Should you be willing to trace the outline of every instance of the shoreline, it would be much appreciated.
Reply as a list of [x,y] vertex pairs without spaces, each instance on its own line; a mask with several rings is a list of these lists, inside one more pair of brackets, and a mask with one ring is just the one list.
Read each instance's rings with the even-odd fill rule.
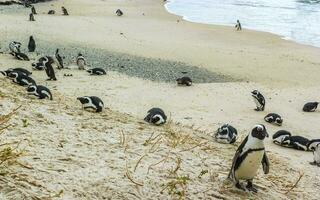
[[[242,28],[242,30],[249,31],[253,31],[259,33],[264,33],[272,35],[281,39],[282,40],[287,41],[300,45],[312,48],[320,49],[320,45],[318,46],[301,42],[295,40],[287,36],[279,34],[272,32],[254,29],[255,28]],[[225,28],[235,29],[233,25],[223,24],[216,24],[201,22],[193,21],[188,19],[187,16],[180,15],[170,11],[169,10],[167,7],[167,3],[168,4],[171,2],[169,1],[166,2],[164,6],[166,11],[167,12],[172,15],[180,17],[180,19],[185,21],[188,22],[198,24],[213,26]],[[173,1],[175,0],[170,0]]]

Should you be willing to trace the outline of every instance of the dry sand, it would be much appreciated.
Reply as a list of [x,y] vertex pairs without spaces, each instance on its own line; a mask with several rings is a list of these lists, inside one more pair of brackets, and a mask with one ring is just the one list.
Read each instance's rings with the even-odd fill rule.
[[[10,167],[2,169],[7,173],[0,180],[0,199],[157,199],[168,199],[183,196],[188,199],[319,199],[319,169],[307,163],[312,160],[312,153],[296,151],[275,146],[269,138],[266,143],[271,162],[271,173],[266,176],[259,174],[256,182],[261,189],[257,195],[248,194],[235,190],[229,182],[225,181],[235,149],[255,123],[263,123],[263,117],[270,112],[277,112],[283,116],[285,124],[281,128],[309,138],[319,138],[319,113],[306,114],[301,111],[304,102],[318,99],[319,49],[282,40],[274,35],[250,31],[235,32],[231,28],[196,24],[183,21],[178,17],[165,12],[162,1],[149,0],[129,1],[100,1],[68,0],[36,5],[38,13],[46,13],[49,8],[59,11],[61,4],[68,8],[70,16],[49,16],[45,14],[37,15],[34,23],[25,21],[28,10],[20,9],[0,12],[1,22],[6,21],[0,30],[0,37],[3,41],[35,35],[38,40],[57,44],[61,48],[62,43],[68,44],[74,43],[139,56],[177,61],[181,61],[242,80],[237,82],[197,84],[190,88],[178,87],[174,84],[149,81],[113,72],[104,77],[91,77],[86,72],[74,70],[57,71],[58,82],[46,82],[45,72],[32,72],[36,82],[47,86],[53,91],[54,101],[40,101],[27,96],[23,88],[14,85],[4,78],[0,80],[1,114],[5,114],[22,104],[22,106],[8,123],[14,125],[0,135],[1,143],[21,142],[17,151],[23,151],[17,162],[7,163]],[[210,136],[221,124],[226,122],[236,126],[241,136],[236,145],[221,145],[214,142]],[[81,95],[95,95],[101,97],[109,109],[99,115],[82,111],[76,98]],[[172,122],[164,127],[152,127],[142,121],[146,111],[153,106],[162,107],[170,116]],[[256,113],[249,91],[258,88],[267,98],[266,112]],[[30,62],[15,61],[10,55],[0,55],[0,71],[9,67],[24,67],[31,69]],[[170,183],[179,185],[177,191],[181,194],[169,195]],[[114,16],[114,11],[120,7],[126,14],[121,18]],[[296,188],[285,194],[294,184],[302,173],[304,174]],[[271,136],[279,127],[267,125],[268,132]],[[64,77],[63,73],[72,73],[73,77]],[[128,179],[128,174],[133,177],[134,183]],[[199,178],[199,173],[209,171]],[[0,44],[4,50],[8,44]]]

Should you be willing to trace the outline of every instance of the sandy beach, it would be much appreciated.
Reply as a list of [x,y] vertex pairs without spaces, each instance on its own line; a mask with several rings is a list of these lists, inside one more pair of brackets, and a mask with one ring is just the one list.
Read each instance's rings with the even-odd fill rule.
[[[31,63],[44,55],[53,55],[56,48],[60,49],[68,69],[56,70],[58,82],[47,82],[44,71],[33,71],[32,77],[40,84],[52,89],[54,101],[41,101],[27,95],[24,88],[13,84],[3,76],[0,80],[1,117],[22,105],[3,126],[12,125],[0,133],[0,150],[10,147],[18,155],[0,165],[0,199],[293,199],[319,199],[319,168],[309,164],[313,159],[312,153],[283,148],[273,144],[270,137],[265,141],[271,164],[270,174],[264,176],[261,169],[255,182],[260,190],[256,195],[236,190],[226,179],[236,147],[256,123],[264,123],[263,117],[272,111],[283,115],[284,123],[282,127],[265,124],[270,135],[281,129],[312,139],[320,138],[319,112],[303,114],[302,107],[307,101],[318,101],[320,62],[320,49],[283,40],[277,35],[247,30],[236,32],[233,28],[192,23],[183,20],[178,16],[167,13],[161,0],[109,1],[61,0],[36,4],[37,13],[35,22],[28,22],[29,9],[18,6],[0,7],[1,26],[0,33],[0,71],[12,67],[22,67],[31,70]],[[8,52],[8,42],[15,40],[23,42],[22,50],[26,52],[29,35],[36,37],[37,51],[29,55],[31,61],[16,61]],[[235,145],[222,145],[213,141],[212,134],[223,123],[230,123],[238,129],[239,138]],[[85,95],[97,95],[105,102],[106,110],[100,114],[83,111],[76,98]],[[163,127],[150,126],[143,121],[146,111],[154,106],[163,108],[171,120]],[[86,55],[90,67],[102,67],[108,70],[107,76],[95,77],[76,69],[74,59],[79,51]],[[266,97],[266,111],[257,113],[250,92],[258,88]],[[193,87],[177,87],[174,80],[185,72],[196,81]],[[66,6],[70,16],[61,16],[60,6]],[[124,12],[124,16],[118,18],[114,13],[120,7]],[[57,10],[57,15],[45,14],[51,9]],[[74,76],[65,77],[66,73]],[[301,180],[295,185],[301,175]]]

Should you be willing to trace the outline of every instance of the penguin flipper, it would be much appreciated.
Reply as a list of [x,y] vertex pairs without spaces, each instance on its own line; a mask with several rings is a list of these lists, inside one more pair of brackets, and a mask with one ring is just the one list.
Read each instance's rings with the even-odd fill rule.
[[265,174],[268,174],[269,172],[270,163],[268,158],[265,152],[262,160],[262,162],[263,170]]
[[231,169],[229,173],[228,178],[230,178],[235,181],[236,181],[234,173],[237,168],[238,168],[241,163],[242,151],[244,147],[248,140],[248,136],[247,136],[240,145],[237,150],[234,156]]

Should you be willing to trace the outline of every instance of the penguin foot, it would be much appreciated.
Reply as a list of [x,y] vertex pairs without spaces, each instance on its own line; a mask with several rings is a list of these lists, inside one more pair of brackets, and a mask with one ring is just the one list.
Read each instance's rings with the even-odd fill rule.
[[247,190],[254,193],[257,193],[259,191],[257,189],[253,187],[253,185],[251,181],[248,181],[248,183],[246,187]]
[[235,187],[243,191],[246,191],[244,187],[238,182],[235,184]]

